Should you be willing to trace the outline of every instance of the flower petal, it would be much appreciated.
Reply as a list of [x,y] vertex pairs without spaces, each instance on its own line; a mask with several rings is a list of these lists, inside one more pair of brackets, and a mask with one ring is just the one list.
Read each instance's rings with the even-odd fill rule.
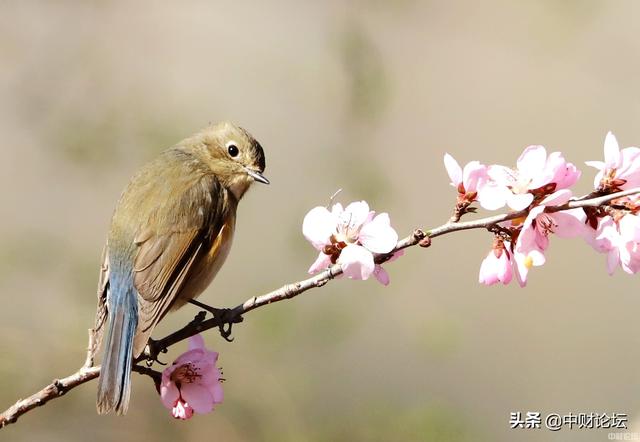
[[364,247],[353,244],[349,244],[346,248],[343,249],[337,262],[341,265],[344,274],[351,279],[357,279],[364,280],[368,279],[373,272],[375,267],[373,256],[371,252]]
[[620,166],[621,160],[619,145],[616,138],[610,130],[606,136],[604,144],[604,149],[605,163],[608,168],[617,168]]
[[331,257],[323,252],[320,252],[317,258],[308,270],[308,274],[313,274],[325,269],[331,265]]
[[547,159],[547,168],[550,172],[550,178],[549,182],[557,184],[556,185],[555,189],[558,190],[571,187],[577,182],[581,175],[581,171],[578,170],[574,164],[568,163],[560,152],[552,152]]
[[568,189],[559,190],[544,198],[539,204],[545,206],[558,206],[564,204],[569,201],[572,196],[572,191]]
[[467,193],[477,192],[478,188],[487,177],[487,167],[483,165],[478,161],[471,161],[464,167],[463,174],[463,185]]
[[604,170],[601,170],[595,175],[594,180],[594,188],[597,189],[598,189],[602,180],[604,176]]
[[203,359],[205,352],[203,349],[192,349],[194,350],[189,350],[180,355],[174,362],[173,367],[169,367],[164,371],[166,371],[170,368],[174,369],[184,364],[193,362],[195,360]]
[[487,285],[492,285],[498,282],[498,277],[496,269],[497,265],[497,259],[493,250],[491,250],[487,256],[483,260],[479,272],[479,283]]
[[532,203],[534,198],[531,193],[526,193],[522,194],[514,194],[510,195],[507,201],[508,206],[512,209],[516,211],[524,210],[526,208]]
[[175,383],[171,381],[167,382],[162,382],[160,386],[160,392],[161,400],[163,404],[167,409],[172,410],[180,396],[180,393]]
[[216,382],[210,390],[212,394],[213,398],[214,404],[219,404],[223,402],[224,397],[222,384],[220,382]]
[[587,233],[587,227],[585,223],[586,216],[582,209],[574,209],[555,213],[552,216],[556,224],[554,232],[557,236],[563,238],[584,237]]
[[546,148],[540,145],[527,146],[517,161],[517,167],[519,176],[525,177],[532,180],[536,178],[544,170],[547,158]]
[[539,250],[532,250],[529,254],[528,256],[531,260],[532,265],[536,267],[544,265],[546,261],[546,258],[543,252]]
[[375,268],[373,273],[376,278],[382,285],[386,286],[390,283],[390,279],[388,274],[386,270],[380,265],[375,265]]
[[640,244],[638,243],[628,242],[623,250],[625,251],[626,261],[624,265],[624,269],[626,273],[635,274],[640,272]]
[[204,386],[197,383],[184,383],[181,387],[181,396],[193,409],[197,414],[203,414],[212,411],[214,403],[213,394]]
[[600,170],[604,168],[605,167],[605,163],[601,161],[586,161],[585,163],[586,165]]
[[386,213],[380,213],[372,221],[364,225],[361,230],[358,237],[359,242],[370,251],[376,253],[388,253],[397,245],[398,239],[398,233],[391,227],[389,215]]
[[216,367],[211,367],[205,375],[200,378],[200,383],[211,391],[214,385],[218,383],[221,377],[221,371]]
[[498,278],[504,285],[508,285],[512,279],[512,266],[509,258],[506,251],[504,251],[499,259],[500,264],[498,268],[498,272],[497,274]]
[[515,264],[515,275],[520,287],[526,287],[528,278],[528,273],[529,269],[525,263],[526,255],[522,254],[523,253],[516,252],[514,256]]
[[365,222],[368,217],[370,212],[369,205],[364,201],[350,203],[344,210],[344,212],[340,215],[338,223],[342,226],[350,226],[350,228],[357,228],[361,226]]
[[607,253],[610,249],[614,248],[619,241],[619,233],[616,224],[611,216],[606,216],[599,220],[597,232],[593,235],[585,238],[590,245],[597,251],[600,253]]
[[493,182],[486,182],[478,188],[478,194],[477,199],[482,207],[488,210],[497,210],[505,206],[507,199],[511,198],[512,192],[506,187]]
[[619,228],[620,235],[624,242],[636,242],[640,243],[640,216],[635,215],[631,214],[627,214],[620,219],[618,224]]
[[621,187],[623,189],[628,189],[640,186],[640,150],[636,147],[629,147],[621,150],[621,166],[617,173],[617,177],[626,181]]
[[330,237],[336,230],[336,218],[324,207],[315,207],[308,212],[303,221],[302,231],[305,237],[317,250],[321,250],[326,245],[330,243]]
[[616,268],[620,262],[619,252],[617,248],[613,248],[608,252],[607,259],[607,268],[609,275],[613,275],[613,272],[614,274]]
[[338,202],[333,205],[331,210],[331,214],[334,215],[334,216],[336,220],[339,216],[344,210],[344,209],[341,203]]
[[462,174],[462,170],[459,164],[450,154],[446,153],[444,156],[444,164],[447,172],[451,181],[451,183],[454,187],[458,187],[460,183],[462,183],[463,178]]
[[516,181],[517,172],[511,169],[504,166],[498,165],[492,165],[487,168],[487,174],[490,179],[497,184],[503,186],[508,186],[513,185]]
[[204,340],[201,334],[196,334],[198,335],[191,336],[188,341],[188,349],[191,350],[197,349],[201,349],[201,350],[206,348]]

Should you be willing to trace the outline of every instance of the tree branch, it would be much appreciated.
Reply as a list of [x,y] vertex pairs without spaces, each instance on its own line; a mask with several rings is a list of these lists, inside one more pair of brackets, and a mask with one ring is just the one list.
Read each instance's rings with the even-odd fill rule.
[[[231,309],[225,310],[223,315],[206,320],[202,311],[187,325],[175,332],[159,340],[150,340],[142,356],[137,361],[132,370],[151,377],[158,386],[162,373],[138,364],[144,360],[154,361],[160,353],[165,352],[171,346],[194,335],[212,328],[242,322],[242,315],[263,306],[295,297],[313,288],[321,287],[342,273],[341,266],[336,264],[310,278],[285,285],[277,289],[262,295],[253,297]],[[75,373],[67,377],[55,380],[41,390],[25,399],[21,399],[0,415],[0,429],[16,421],[20,416],[35,408],[63,395],[70,390],[99,376],[100,367],[93,367],[93,336],[90,332],[90,341],[84,366]],[[428,246],[433,238],[458,231],[476,229],[490,229],[502,222],[524,217],[528,214],[528,209],[502,214],[470,221],[451,221],[425,232],[419,229],[414,230],[411,234],[400,240],[391,253],[375,256],[375,262],[379,264],[389,260],[395,252],[417,245]],[[640,194],[640,187],[628,190],[600,196],[589,195],[574,199],[563,205],[547,208],[551,212],[588,207],[599,207],[619,198]]]

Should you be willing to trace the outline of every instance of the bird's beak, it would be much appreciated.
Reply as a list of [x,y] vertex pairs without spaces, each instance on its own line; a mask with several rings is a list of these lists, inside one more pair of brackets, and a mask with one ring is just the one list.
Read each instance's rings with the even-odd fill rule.
[[246,173],[250,176],[256,181],[266,184],[270,184],[270,182],[267,178],[262,175],[262,173],[252,169],[245,167],[245,169]]

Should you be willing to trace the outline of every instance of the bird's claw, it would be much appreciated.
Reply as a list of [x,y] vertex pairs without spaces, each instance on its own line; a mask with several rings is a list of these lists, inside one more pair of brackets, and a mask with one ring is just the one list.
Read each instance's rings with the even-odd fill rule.
[[229,317],[230,309],[225,308],[223,309],[211,308],[210,311],[218,323],[218,328],[221,336],[228,342],[232,342],[235,338],[230,337],[232,333],[233,320]]
[[228,316],[232,309],[225,308],[221,309],[212,307],[193,299],[188,302],[211,313],[218,323],[218,327],[220,334],[227,342],[231,342],[234,340],[231,336],[232,332],[232,327],[234,322],[239,322],[243,319],[241,318],[237,321],[236,321]]
[[[165,366],[168,364],[160,361],[158,357],[160,353],[168,353],[166,348],[159,349],[155,348],[156,341],[150,338],[147,344],[147,350],[144,352],[148,354],[147,355],[144,361],[147,367],[151,367],[156,361],[160,365]],[[141,359],[139,357],[138,361]]]
[[147,367],[152,367],[154,363],[158,363],[158,364],[163,366],[167,366],[169,364],[161,362],[157,357],[155,358],[147,358],[145,361],[145,365],[146,363]]
[[228,313],[231,311],[228,309],[223,309],[219,310],[220,314],[217,318],[218,318],[218,325],[219,331],[222,337],[228,342],[231,342],[235,339],[231,337],[233,322],[228,320]]

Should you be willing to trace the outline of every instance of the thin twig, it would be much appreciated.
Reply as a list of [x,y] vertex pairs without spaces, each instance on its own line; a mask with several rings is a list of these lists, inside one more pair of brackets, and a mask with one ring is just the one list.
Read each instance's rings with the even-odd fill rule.
[[[314,276],[304,280],[284,285],[278,289],[259,296],[255,296],[227,311],[225,318],[214,318],[203,321],[197,317],[183,328],[159,340],[151,340],[140,360],[144,359],[155,360],[160,352],[164,352],[167,348],[200,332],[220,326],[222,322],[232,324],[242,322],[242,315],[263,306],[295,297],[313,288],[323,286],[343,272],[340,266],[336,264]],[[70,376],[54,381],[33,395],[18,401],[0,415],[0,429],[14,422],[22,415],[35,408],[63,395],[68,391],[99,376],[100,367],[92,367],[93,361],[88,355],[85,366]],[[375,256],[376,263],[384,263],[396,252],[419,244],[425,246],[429,244],[431,239],[457,231],[476,229],[489,229],[500,223],[526,216],[528,209],[464,222],[449,222],[425,232],[418,229],[399,241],[395,248],[390,253]],[[603,205],[615,199],[640,193],[640,188],[631,189],[607,195],[588,198],[583,197],[572,200],[563,205],[547,208],[552,212],[585,207],[595,207]],[[161,373],[140,365],[135,365],[132,370],[148,375],[158,384]],[[90,342],[89,351],[94,342]]]
[[59,397],[75,387],[95,378],[99,376],[100,367],[93,367],[88,369],[83,368],[71,375],[64,378],[55,380],[38,392],[25,399],[18,400],[16,403],[0,415],[0,429],[11,423],[15,423],[18,417],[35,408],[43,405],[51,400]]

